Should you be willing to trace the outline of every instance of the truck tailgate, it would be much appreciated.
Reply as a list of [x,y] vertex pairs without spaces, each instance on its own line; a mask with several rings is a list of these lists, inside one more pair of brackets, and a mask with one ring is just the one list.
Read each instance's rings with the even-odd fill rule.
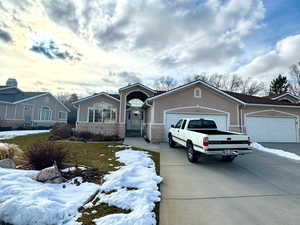
[[233,149],[248,150],[250,147],[250,143],[247,135],[209,135],[208,138],[208,149],[206,150],[211,151],[220,149]]

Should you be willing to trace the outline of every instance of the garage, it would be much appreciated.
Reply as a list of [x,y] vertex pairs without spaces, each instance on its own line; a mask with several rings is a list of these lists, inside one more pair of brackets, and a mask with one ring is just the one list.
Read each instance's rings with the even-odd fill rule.
[[217,125],[218,129],[223,130],[227,130],[227,115],[223,114],[194,114],[172,113],[168,113],[166,114],[165,127],[164,136],[166,141],[167,141],[168,135],[168,131],[171,126],[171,125],[175,125],[180,119],[185,118],[194,118],[198,119],[201,118],[205,119],[214,120]]
[[246,130],[247,134],[251,137],[251,140],[258,142],[297,142],[297,118],[290,118],[268,117],[261,117],[247,116],[246,119]]

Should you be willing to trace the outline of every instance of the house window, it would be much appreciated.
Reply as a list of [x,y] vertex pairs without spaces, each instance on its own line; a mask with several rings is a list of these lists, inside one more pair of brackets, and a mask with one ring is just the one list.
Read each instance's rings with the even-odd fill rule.
[[195,88],[194,91],[194,97],[197,98],[201,98],[201,89],[199,88]]
[[51,114],[52,114],[49,108],[50,107],[42,107],[40,110],[40,120],[44,121],[48,121],[51,120]]
[[67,113],[63,111],[60,111],[59,114],[59,120],[66,120],[67,118]]
[[98,122],[107,123],[111,123],[116,121],[116,114],[117,110],[110,104],[103,102],[101,103],[97,103],[92,106],[94,107],[90,107],[89,110],[88,121],[91,122]]

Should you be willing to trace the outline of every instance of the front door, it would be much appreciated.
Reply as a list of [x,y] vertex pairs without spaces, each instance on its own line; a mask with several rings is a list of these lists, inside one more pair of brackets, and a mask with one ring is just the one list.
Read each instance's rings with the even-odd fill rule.
[[138,137],[142,136],[142,127],[143,115],[143,111],[140,109],[134,109],[127,111],[127,123],[126,128],[127,126],[126,132],[126,136],[133,137]]

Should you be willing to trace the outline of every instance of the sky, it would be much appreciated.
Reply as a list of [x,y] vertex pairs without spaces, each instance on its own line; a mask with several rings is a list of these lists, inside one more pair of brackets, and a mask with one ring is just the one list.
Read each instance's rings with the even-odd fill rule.
[[300,61],[300,0],[151,0],[10,0],[0,0],[0,85],[5,83],[8,78],[16,78],[20,88],[26,91],[49,91],[54,94],[67,93],[76,93],[83,96],[102,91],[114,92],[130,83],[140,82],[154,88],[154,80],[161,76],[171,76],[180,82],[190,76],[204,72],[209,73],[236,74],[246,78],[251,78],[268,82],[279,74],[288,75],[289,66]]

